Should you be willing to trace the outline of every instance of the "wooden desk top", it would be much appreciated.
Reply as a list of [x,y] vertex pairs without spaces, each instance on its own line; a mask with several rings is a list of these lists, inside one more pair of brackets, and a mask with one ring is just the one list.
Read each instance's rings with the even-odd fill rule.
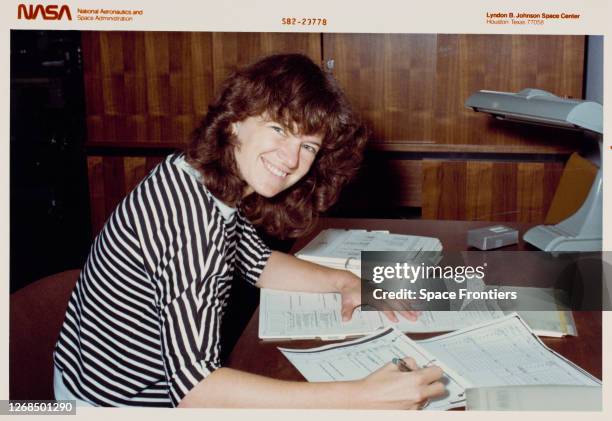
[[[259,312],[257,309],[234,348],[227,362],[228,367],[283,380],[305,380],[301,375],[278,350],[278,346],[293,348],[308,348],[330,343],[316,340],[274,341],[263,341],[258,338],[258,322]],[[489,226],[495,223],[478,221],[439,221],[417,220],[333,219],[321,219],[315,233],[298,240],[293,248],[294,251],[301,249],[322,229],[336,228],[386,229],[394,233],[408,234],[437,237],[442,241],[444,250],[466,250],[467,229]],[[578,333],[578,337],[550,338],[541,338],[545,344],[600,379],[602,378],[602,345],[601,341],[602,319],[600,311],[573,311]],[[502,224],[519,229],[520,243],[500,250],[537,250],[522,242],[522,235],[532,225],[504,222]],[[438,334],[409,334],[412,339],[424,339]]]
[[377,230],[386,230],[398,234],[408,234],[421,236],[436,237],[442,242],[444,251],[461,251],[468,250],[467,241],[467,230],[501,224],[517,229],[519,233],[519,243],[498,250],[529,251],[539,250],[523,241],[522,236],[533,224],[509,222],[471,221],[432,220],[414,219],[367,219],[345,218],[322,218],[313,233],[297,240],[291,251],[297,251],[304,247],[320,230],[331,228]]

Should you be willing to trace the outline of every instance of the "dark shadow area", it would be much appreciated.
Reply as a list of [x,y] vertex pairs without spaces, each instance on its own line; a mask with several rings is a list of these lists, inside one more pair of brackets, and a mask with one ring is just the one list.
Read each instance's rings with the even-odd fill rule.
[[42,277],[68,269],[81,268],[89,251],[90,239],[89,203],[87,181],[87,168],[84,148],[85,136],[85,114],[80,43],[80,33],[76,31],[13,31],[11,32],[10,147],[10,291],[13,292]]

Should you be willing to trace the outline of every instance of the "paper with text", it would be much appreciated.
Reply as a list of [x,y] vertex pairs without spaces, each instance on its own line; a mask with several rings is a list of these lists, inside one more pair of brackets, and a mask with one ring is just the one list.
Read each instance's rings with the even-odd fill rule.
[[304,293],[262,289],[260,296],[259,321],[259,338],[264,339],[293,339],[314,338],[335,339],[369,334],[380,328],[392,325],[406,333],[423,333],[451,331],[503,316],[503,312],[487,311],[423,311],[415,322],[399,316],[399,323],[393,323],[380,312],[355,310],[349,322],[343,322],[341,316],[341,296],[336,293]]
[[357,273],[362,251],[387,251],[404,252],[406,261],[415,260],[421,251],[442,251],[442,245],[438,238],[397,234],[391,234],[385,231],[345,230],[339,229],[328,229],[322,231],[306,246],[295,255],[302,259],[315,262],[328,267],[352,269]]
[[419,341],[420,345],[469,382],[469,386],[480,387],[487,386],[545,384],[572,385],[598,385],[602,383],[591,375],[544,345],[541,341],[518,315],[514,314],[482,324],[425,340]]
[[[383,331],[357,340],[305,350],[278,348],[309,382],[349,381],[362,379],[391,361],[394,357],[401,358],[409,356],[415,359],[418,366],[438,365],[435,358],[395,328],[391,327]],[[446,373],[444,379],[448,394],[430,402],[425,409],[432,410],[443,410],[464,405],[464,388],[460,383],[462,379],[457,379]]]
[[278,348],[308,381],[344,381],[362,379],[396,357],[410,356],[416,360],[419,366],[436,365],[444,369],[448,395],[430,403],[429,409],[447,409],[463,405],[465,388],[493,386],[526,385],[571,385],[600,386],[601,381],[544,345],[516,313],[468,328],[422,341],[413,341],[395,328],[391,327],[361,339],[304,350]]
[[341,294],[329,293],[300,293],[262,289],[260,295],[259,322],[259,337],[263,339],[288,339],[311,338],[339,338],[369,334],[383,326],[383,315],[378,312],[362,311],[358,309],[354,312],[350,322],[343,322],[341,316]]

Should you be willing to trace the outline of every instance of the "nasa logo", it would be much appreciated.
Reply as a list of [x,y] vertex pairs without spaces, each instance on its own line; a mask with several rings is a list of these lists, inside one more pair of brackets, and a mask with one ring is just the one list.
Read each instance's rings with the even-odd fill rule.
[[17,19],[35,20],[40,15],[45,20],[62,20],[65,16],[68,20],[72,20],[70,8],[66,5],[59,6],[59,5],[37,5],[29,4],[31,5],[19,4],[18,7]]

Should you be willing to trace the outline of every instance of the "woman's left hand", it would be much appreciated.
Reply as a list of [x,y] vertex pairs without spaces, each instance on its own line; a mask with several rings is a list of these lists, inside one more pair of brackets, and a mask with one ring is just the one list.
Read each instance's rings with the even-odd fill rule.
[[[349,321],[352,317],[353,312],[357,307],[361,305],[361,280],[351,272],[342,270],[338,270],[336,284],[341,295],[342,305],[341,312],[343,321]],[[413,321],[417,321],[420,311],[405,310],[403,311],[397,311],[403,318]],[[396,312],[391,310],[382,311],[389,320],[395,323],[399,322]]]

